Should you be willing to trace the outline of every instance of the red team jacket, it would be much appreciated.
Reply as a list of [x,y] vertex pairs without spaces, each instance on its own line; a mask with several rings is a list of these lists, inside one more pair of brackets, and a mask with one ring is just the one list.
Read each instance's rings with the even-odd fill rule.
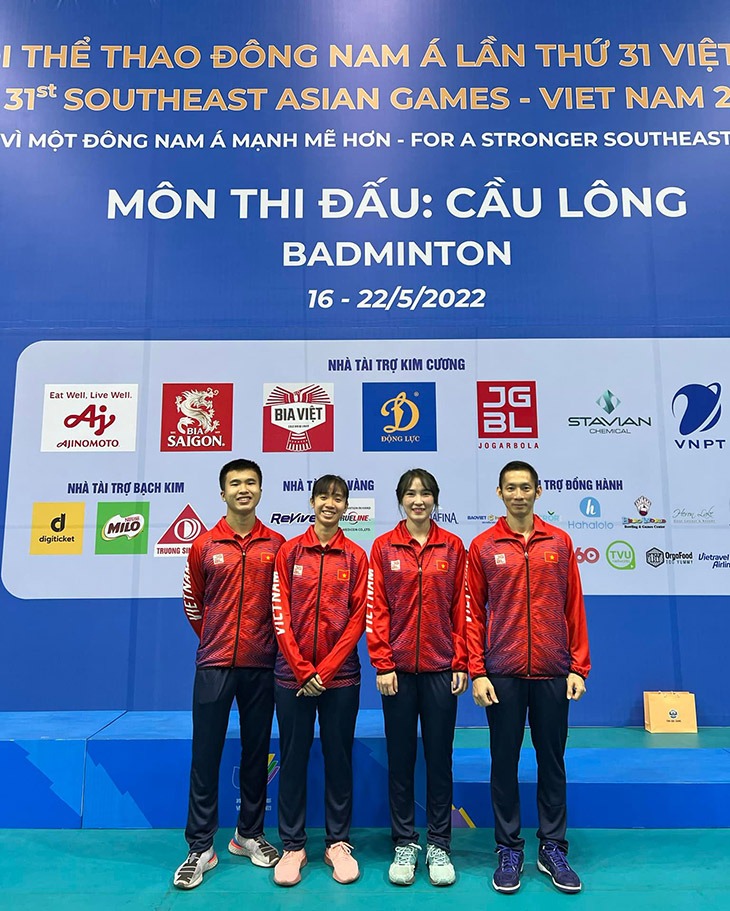
[[299,688],[317,673],[327,688],[356,684],[360,678],[360,665],[356,647],[365,626],[367,577],[367,558],[363,549],[347,538],[340,529],[324,548],[311,526],[304,534],[286,542],[277,554],[272,592],[273,623],[280,652],[276,660],[275,675],[278,682],[286,688]]
[[548,524],[535,515],[533,533],[527,543],[522,535],[512,531],[504,518],[475,538],[469,549],[467,569],[467,637],[469,656],[469,672],[472,678],[487,675],[543,678],[561,676],[574,672],[585,678],[590,670],[590,661],[584,605],[579,573],[571,539],[563,530]]
[[437,672],[446,670],[463,671],[467,670],[465,592],[465,550],[461,539],[432,522],[428,539],[422,547],[412,540],[403,520],[394,530],[376,539],[371,550],[368,594],[367,641],[371,662],[379,674],[398,670],[410,673]]
[[234,531],[223,517],[215,527],[196,538],[188,555],[183,584],[183,597],[185,612],[200,641],[195,663],[200,667],[225,666],[274,668],[276,646],[271,618],[271,590],[276,554],[285,540],[282,535],[266,527],[257,519],[252,532],[243,538]]

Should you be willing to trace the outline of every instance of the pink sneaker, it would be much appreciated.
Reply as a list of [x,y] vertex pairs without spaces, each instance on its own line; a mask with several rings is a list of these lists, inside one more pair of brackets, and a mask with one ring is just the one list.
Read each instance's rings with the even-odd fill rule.
[[348,884],[358,880],[360,873],[358,863],[352,855],[353,846],[345,842],[337,842],[326,849],[324,856],[324,862],[333,868],[333,878],[338,882],[342,884]]
[[281,858],[276,865],[274,869],[274,882],[278,885],[288,887],[293,886],[299,883],[301,879],[300,869],[307,864],[307,857],[304,849],[289,851],[285,850]]

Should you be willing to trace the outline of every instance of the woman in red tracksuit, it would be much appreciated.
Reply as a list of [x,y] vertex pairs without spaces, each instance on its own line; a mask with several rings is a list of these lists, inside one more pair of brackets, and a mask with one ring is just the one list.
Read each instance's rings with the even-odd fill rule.
[[427,770],[427,799],[428,840],[426,862],[433,885],[450,885],[456,878],[450,855],[452,795],[452,750],[458,697],[467,687],[467,658],[465,640],[465,550],[461,540],[432,521],[431,516],[438,504],[439,486],[429,471],[416,468],[403,473],[396,488],[397,500],[406,517],[395,529],[375,540],[370,557],[367,640],[371,661],[377,672],[377,687],[382,696],[389,765],[389,795],[395,856],[389,870],[390,882],[408,886],[414,881],[419,847],[415,829],[414,774],[419,716]]
[[307,862],[305,850],[306,783],[308,759],[313,739],[315,717],[318,713],[325,772],[326,863],[333,867],[333,878],[342,884],[356,881],[360,873],[349,842],[353,792],[352,757],[355,724],[359,703],[360,673],[357,644],[365,625],[367,580],[367,558],[363,549],[345,537],[338,524],[348,504],[347,482],[335,475],[325,475],[315,482],[311,499],[315,520],[306,533],[285,543],[277,555],[272,593],[274,627],[280,652],[275,665],[275,696],[281,748],[281,768],[279,782],[279,830],[284,852],[273,877],[278,885],[293,886],[301,880],[300,870]]

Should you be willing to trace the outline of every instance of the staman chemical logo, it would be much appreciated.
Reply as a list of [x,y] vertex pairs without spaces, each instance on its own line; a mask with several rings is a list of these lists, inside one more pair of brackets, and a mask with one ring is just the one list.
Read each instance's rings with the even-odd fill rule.
[[629,434],[638,428],[652,427],[652,418],[647,416],[631,416],[613,415],[621,404],[621,399],[607,387],[595,400],[595,404],[605,413],[606,417],[600,415],[588,416],[571,416],[567,418],[568,428],[583,428],[594,434]]
[[85,507],[83,502],[37,502],[33,504],[31,527],[30,555],[73,555],[82,553]]
[[363,451],[436,451],[437,443],[435,383],[362,383],[363,432]]
[[132,452],[136,450],[136,433],[138,394],[138,384],[45,384],[41,440],[41,452],[54,452],[70,450]]
[[606,558],[610,566],[618,570],[632,570],[636,568],[635,552],[632,546],[626,541],[618,540],[610,543],[606,551]]
[[162,394],[161,452],[184,451],[231,451],[232,443],[233,383],[207,383],[164,383]]
[[155,557],[165,557],[188,556],[193,541],[201,534],[207,530],[202,521],[190,505],[188,503],[155,545]]
[[535,381],[478,381],[477,386],[477,418],[478,438],[487,442],[480,442],[478,449],[538,449],[538,423],[536,387]]
[[664,518],[648,517],[651,506],[651,501],[646,497],[641,495],[633,502],[639,514],[639,518],[623,517],[622,521],[624,528],[664,529],[668,521]]
[[329,383],[318,384],[281,383],[263,385],[263,438],[262,451],[267,452],[332,452],[334,448],[334,385]]
[[97,520],[95,553],[99,555],[146,554],[148,547],[149,521],[150,502],[99,502],[97,506]]
[[678,430],[683,439],[674,439],[678,449],[683,450],[704,449],[723,449],[727,439],[713,439],[708,437],[692,438],[695,433],[705,434],[717,424],[722,413],[720,400],[721,384],[716,382],[705,386],[698,384],[688,384],[680,388],[673,396],[671,406],[673,416],[679,419]]

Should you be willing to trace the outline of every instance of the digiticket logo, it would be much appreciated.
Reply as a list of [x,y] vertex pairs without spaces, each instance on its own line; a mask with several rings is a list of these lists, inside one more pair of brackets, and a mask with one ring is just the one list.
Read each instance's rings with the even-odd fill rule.
[[599,501],[593,497],[589,496],[581,499],[579,506],[581,513],[588,518],[596,518],[601,516],[601,510]]
[[705,434],[717,424],[721,415],[721,385],[716,382],[705,386],[698,384],[688,384],[680,388],[675,394],[672,400],[672,414],[679,419],[679,432],[684,439],[675,439],[675,443],[680,450],[724,448],[725,439],[711,439],[706,437],[693,439],[691,435],[697,433]]
[[477,386],[477,423],[479,439],[494,441],[479,444],[479,449],[538,449],[538,423],[536,387],[535,381],[478,381]]
[[587,428],[592,434],[630,434],[635,429],[643,427],[651,427],[652,421],[650,417],[634,416],[625,417],[618,415],[611,417],[622,402],[610,389],[605,389],[596,400],[596,404],[610,417],[596,416],[572,416],[567,419],[568,426],[572,428]]
[[31,528],[30,554],[36,555],[59,554],[82,554],[85,506],[83,502],[37,502],[33,504]]
[[362,390],[363,428],[363,451],[436,451],[437,443],[435,383],[363,383]]

